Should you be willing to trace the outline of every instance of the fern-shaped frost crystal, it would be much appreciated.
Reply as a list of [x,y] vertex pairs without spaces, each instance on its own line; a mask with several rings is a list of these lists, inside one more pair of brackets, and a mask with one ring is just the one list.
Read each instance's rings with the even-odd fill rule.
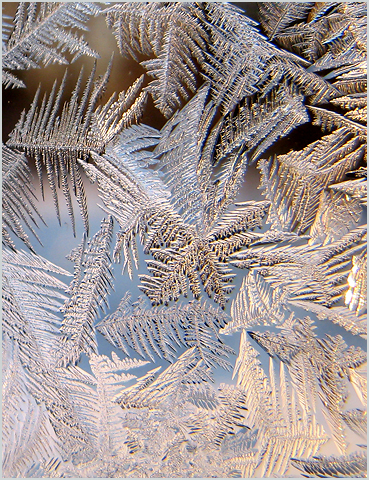
[[65,29],[71,27],[86,30],[85,24],[90,16],[95,16],[99,14],[100,8],[96,3],[51,3],[43,2],[39,4],[20,2],[14,21],[14,28],[3,49],[2,65],[3,69],[3,82],[7,86],[24,86],[23,82],[17,79],[9,70],[18,70],[38,67],[41,63],[46,66],[51,63],[56,62],[61,64],[68,63],[67,58],[62,54],[66,51],[74,54],[73,61],[83,54],[95,57],[99,54],[91,49],[84,39]]
[[71,298],[65,304],[63,308],[64,317],[60,332],[64,335],[61,358],[61,363],[67,365],[78,361],[83,351],[89,355],[97,353],[97,343],[95,337],[93,325],[100,309],[104,310],[108,307],[107,296],[113,284],[113,277],[109,255],[113,226],[112,217],[102,221],[100,230],[89,243],[83,242],[81,246],[72,253],[72,258],[76,263],[75,276],[70,288]]

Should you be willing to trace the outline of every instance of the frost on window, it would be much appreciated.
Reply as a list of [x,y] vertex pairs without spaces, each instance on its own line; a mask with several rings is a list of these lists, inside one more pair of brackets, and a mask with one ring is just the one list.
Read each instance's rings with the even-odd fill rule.
[[11,478],[161,478],[366,477],[367,384],[366,379],[366,95],[366,2],[247,3],[244,10],[231,3],[184,2],[50,3],[3,3],[3,128],[2,166],[3,258],[3,476]]

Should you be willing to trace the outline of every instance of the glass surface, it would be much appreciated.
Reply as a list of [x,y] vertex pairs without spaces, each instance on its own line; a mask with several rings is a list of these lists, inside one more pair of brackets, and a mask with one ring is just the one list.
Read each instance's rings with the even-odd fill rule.
[[[147,478],[240,477],[363,476],[366,471],[366,307],[365,194],[362,182],[365,163],[364,103],[366,68],[364,4],[291,4],[261,4],[260,11],[256,3],[168,4],[113,3],[100,7],[110,10],[112,29],[108,29],[103,13],[87,19],[84,38],[99,55],[87,95],[91,102],[114,54],[111,72],[83,134],[83,123],[90,113],[87,102],[74,129],[67,129],[76,120],[95,60],[83,54],[71,65],[43,64],[45,51],[32,58],[41,68],[5,69],[24,82],[26,88],[3,89],[3,193],[3,221],[15,248],[3,247],[3,473],[10,477]],[[144,73],[143,83],[125,106],[116,97],[104,114],[100,111],[114,92],[125,92]],[[67,21],[52,48],[71,59],[62,37],[74,25],[73,34],[81,34],[74,20]],[[90,227],[87,234],[75,193],[83,183]],[[24,38],[10,40],[5,27],[4,58],[17,62],[10,49],[18,43],[21,58]],[[37,31],[29,18],[52,14],[26,6],[23,30]],[[43,218],[35,229],[38,242],[25,224],[30,221],[31,200]],[[34,255],[16,235],[15,211],[34,249]],[[3,23],[11,24],[18,4],[5,2]],[[59,107],[52,119],[52,106],[67,68]],[[82,66],[82,79],[71,114],[67,114]],[[113,130],[127,110],[133,116],[121,130]],[[75,220],[75,236],[66,202],[70,194]],[[51,191],[55,180],[60,216],[59,223]],[[38,110],[28,114],[40,82]],[[141,95],[147,96],[140,113],[133,110]],[[132,272],[123,269],[124,255],[132,260]],[[22,177],[22,162],[29,164],[30,179]],[[55,79],[57,88],[45,114]],[[42,170],[43,198],[38,176]],[[24,126],[18,121],[25,108]]]

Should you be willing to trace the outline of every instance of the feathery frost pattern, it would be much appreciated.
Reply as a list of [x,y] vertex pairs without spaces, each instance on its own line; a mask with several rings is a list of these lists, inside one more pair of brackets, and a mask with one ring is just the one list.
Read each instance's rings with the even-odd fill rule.
[[[99,56],[97,52],[91,49],[83,38],[66,29],[70,27],[77,29],[86,30],[85,24],[91,16],[97,16],[100,12],[100,6],[94,3],[54,3],[42,2],[38,5],[34,2],[20,2],[14,20],[14,28],[3,44],[2,64],[3,68],[3,85],[15,87],[25,87],[24,83],[8,70],[21,70],[39,67],[41,62],[45,66],[54,62],[62,64],[69,63],[63,54],[66,50],[74,54],[73,61],[83,54],[95,57]],[[57,47],[53,46],[57,41]]]
[[3,145],[2,150],[2,190],[3,194],[2,203],[2,232],[3,244],[11,248],[15,249],[15,245],[11,238],[9,230],[17,236],[32,251],[34,251],[28,236],[22,225],[22,220],[27,227],[36,239],[40,242],[34,227],[38,227],[37,219],[44,221],[37,209],[36,202],[36,198],[31,180],[31,174],[26,157],[19,152],[14,151]]
[[[3,291],[3,475],[21,478],[165,478],[366,477],[367,395],[366,364],[367,261],[366,242],[367,7],[365,2],[258,2],[253,18],[235,5],[218,2],[19,3],[12,18],[6,6],[3,15],[3,84],[13,96],[4,102],[7,136],[2,151]],[[17,122],[7,112],[8,105],[17,108],[18,87],[31,88],[38,69],[46,76],[52,63],[61,69],[48,93],[41,82],[30,105],[25,104]],[[70,239],[51,231],[54,251],[50,251],[42,202],[50,189],[54,216]],[[70,242],[69,267],[61,268],[61,242]],[[88,42],[79,32],[92,30]],[[32,172],[37,173],[38,185],[33,185]]]
[[169,361],[175,358],[176,346],[184,345],[190,348],[194,346],[199,358],[208,366],[218,364],[229,369],[229,363],[220,357],[234,353],[232,349],[224,345],[217,332],[227,322],[228,318],[220,309],[216,309],[209,305],[195,301],[186,305],[181,305],[165,308],[148,309],[143,299],[139,298],[133,305],[128,294],[122,300],[116,312],[104,319],[97,326],[97,330],[101,333],[114,345],[121,349],[127,354],[127,346],[135,350],[140,356],[154,360],[154,354],[164,358]]
[[112,63],[110,61],[107,71],[101,78],[93,83],[96,67],[96,63],[89,76],[85,89],[79,99],[82,80],[82,68],[69,103],[63,106],[61,115],[57,116],[60,110],[62,98],[67,76],[67,70],[57,92],[55,81],[48,99],[44,96],[40,107],[38,106],[39,88],[27,114],[23,113],[7,143],[8,146],[19,149],[35,159],[37,171],[40,181],[40,187],[43,194],[43,166],[45,166],[59,223],[60,218],[57,188],[61,183],[73,229],[75,234],[75,223],[70,188],[68,182],[68,174],[70,176],[74,193],[78,202],[87,233],[89,227],[87,205],[85,191],[78,165],[77,160],[87,158],[91,150],[102,153],[107,143],[125,126],[129,125],[132,119],[140,116],[142,106],[145,101],[145,94],[141,93],[136,99],[136,92],[140,87],[140,78],[126,93],[120,92],[118,101],[114,101],[114,94],[104,107],[96,106],[100,96],[104,90],[108,81]]
[[66,365],[70,363],[77,363],[82,352],[89,354],[97,354],[97,343],[95,337],[93,325],[99,309],[105,310],[108,306],[107,297],[113,285],[113,277],[109,255],[113,226],[112,217],[102,221],[100,231],[87,243],[85,238],[81,245],[72,251],[69,258],[75,262],[75,270],[74,279],[68,291],[70,297],[64,305],[62,309],[64,316],[60,331],[63,335],[62,342],[60,363]]

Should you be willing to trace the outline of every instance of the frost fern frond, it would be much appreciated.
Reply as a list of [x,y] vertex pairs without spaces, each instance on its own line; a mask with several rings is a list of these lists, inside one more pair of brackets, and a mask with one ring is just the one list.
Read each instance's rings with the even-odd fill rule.
[[38,4],[34,2],[20,2],[14,20],[14,28],[9,37],[3,50],[2,65],[5,70],[3,74],[3,83],[7,86],[24,86],[23,82],[19,81],[9,70],[16,70],[34,68],[39,67],[41,62],[45,67],[51,63],[67,64],[68,60],[63,54],[66,50],[74,55],[72,62],[84,54],[97,58],[99,54],[90,48],[84,39],[67,30],[71,25],[81,30],[86,30],[85,24],[90,16],[97,16],[100,12],[100,7],[95,3],[54,3],[42,2]]

